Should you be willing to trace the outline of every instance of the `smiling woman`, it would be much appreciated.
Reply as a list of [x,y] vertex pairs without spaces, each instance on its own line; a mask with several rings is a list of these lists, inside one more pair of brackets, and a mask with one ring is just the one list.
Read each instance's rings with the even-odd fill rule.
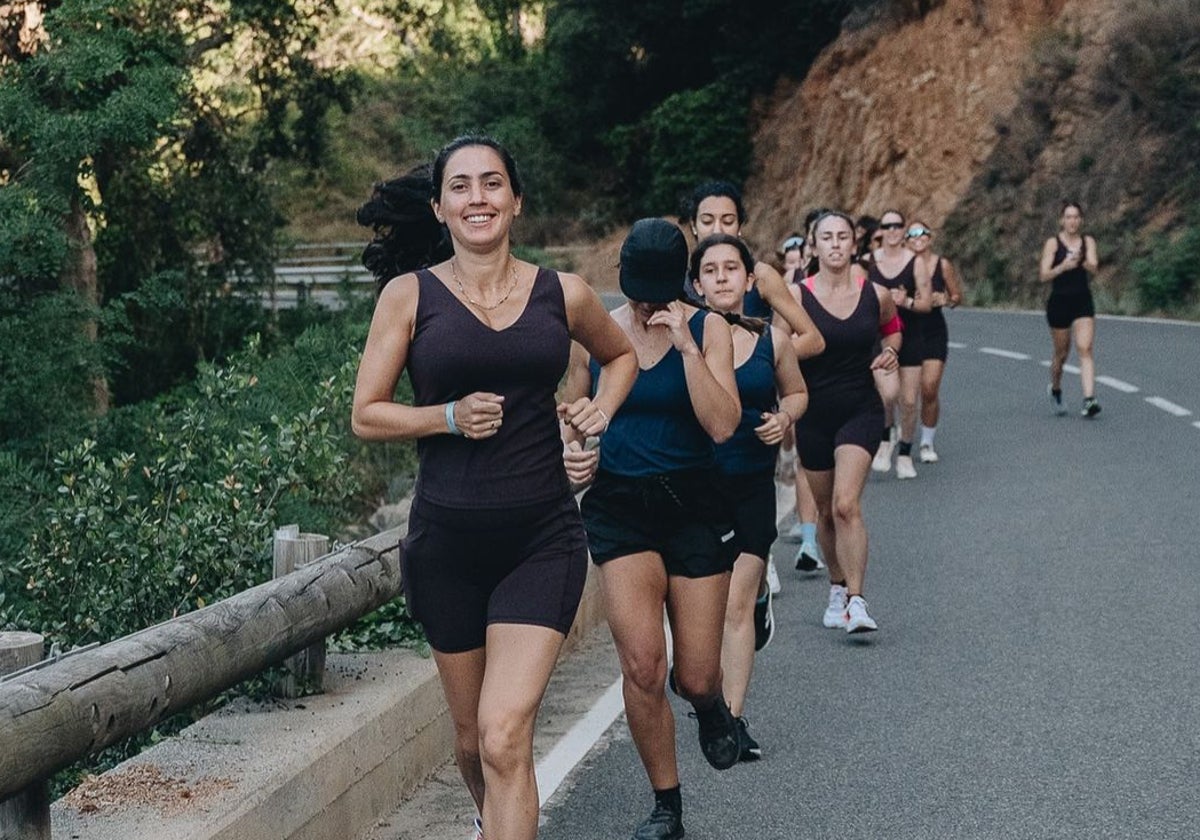
[[[360,216],[377,220],[372,263],[406,273],[384,282],[358,373],[352,419],[355,434],[370,440],[418,439],[419,465],[416,492],[401,558],[407,608],[423,627],[432,649],[456,730],[456,760],[492,840],[532,840],[537,833],[538,801],[532,754],[534,720],[551,671],[580,600],[588,559],[582,521],[570,490],[559,422],[583,437],[603,432],[633,384],[637,361],[632,347],[583,278],[524,263],[510,252],[510,229],[521,211],[523,188],[513,157],[492,138],[470,136],[454,140],[436,156],[424,197],[401,189],[402,206],[392,208],[388,224],[365,208]],[[567,365],[573,339],[602,365],[595,394],[556,406],[555,393]],[[411,378],[414,406],[394,402],[395,386],[405,369]],[[388,242],[403,243],[410,260],[382,258]],[[429,266],[437,250],[433,238],[448,237],[449,258]]]

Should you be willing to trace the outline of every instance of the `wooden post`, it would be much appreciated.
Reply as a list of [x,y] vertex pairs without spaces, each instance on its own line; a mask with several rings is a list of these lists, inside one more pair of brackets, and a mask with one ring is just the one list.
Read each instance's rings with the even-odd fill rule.
[[[0,840],[50,840],[50,804],[48,781],[43,779],[31,783],[25,788],[0,801]],[[44,638],[39,634],[28,632],[0,632],[0,677],[39,662],[43,658]]]
[[[273,555],[275,578],[283,577],[329,553],[329,537],[322,535],[300,532],[299,526],[293,524],[277,529],[275,533]],[[286,698],[297,698],[305,688],[312,693],[322,693],[326,653],[325,643],[323,639],[288,659],[284,663],[287,673],[276,684],[276,695]]]

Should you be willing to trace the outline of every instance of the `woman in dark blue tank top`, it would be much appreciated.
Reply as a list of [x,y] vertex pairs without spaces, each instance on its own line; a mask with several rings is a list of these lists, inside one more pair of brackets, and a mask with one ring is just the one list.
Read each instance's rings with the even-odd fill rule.
[[1095,239],[1081,233],[1082,213],[1079,203],[1068,201],[1063,204],[1058,235],[1047,240],[1043,247],[1039,268],[1040,281],[1051,284],[1051,292],[1047,301],[1046,314],[1052,338],[1053,352],[1050,371],[1050,393],[1052,406],[1056,414],[1065,414],[1062,401],[1062,374],[1073,340],[1078,355],[1083,397],[1082,416],[1091,418],[1100,412],[1100,407],[1095,397],[1095,366],[1093,352],[1095,329],[1095,310],[1090,288],[1090,275],[1099,268]]
[[901,333],[892,333],[882,338],[883,350],[876,355],[874,350],[881,328],[893,319],[896,311],[889,292],[878,284],[855,282],[850,270],[854,239],[854,221],[843,213],[829,212],[815,224],[815,247],[821,270],[802,285],[802,302],[827,340],[825,353],[800,363],[809,391],[809,408],[796,427],[798,453],[819,508],[818,534],[832,586],[823,620],[825,627],[842,628],[851,633],[876,630],[862,597],[866,571],[868,542],[860,501],[878,441],[877,431],[884,415],[872,374],[877,369],[896,370]]
[[[717,465],[733,517],[737,555],[730,583],[721,653],[724,694],[742,732],[742,761],[760,758],[762,749],[750,735],[743,713],[756,651],[765,647],[774,631],[771,595],[766,579],[766,566],[771,546],[777,536],[775,465],[781,441],[807,406],[807,393],[787,331],[764,323],[761,333],[737,325],[732,329],[735,375],[742,410],[741,420],[732,438],[716,447]],[[754,282],[754,261],[746,244],[737,237],[717,233],[700,241],[692,255],[689,273],[700,297],[716,311],[744,314],[744,303]]]
[[[496,824],[502,837],[532,840],[537,834],[538,798],[533,769],[532,738],[537,708],[582,593],[587,568],[585,534],[569,486],[559,429],[560,420],[581,434],[599,434],[619,408],[636,375],[636,357],[627,338],[610,320],[597,295],[577,276],[542,269],[516,259],[510,251],[509,230],[521,208],[522,188],[511,156],[490,137],[462,137],[440,151],[429,175],[419,172],[379,188],[359,216],[379,234],[366,255],[371,264],[406,273],[384,281],[359,368],[352,413],[353,432],[367,440],[418,440],[419,474],[400,562],[407,607],[422,625],[435,658],[456,731],[456,760],[485,824]],[[572,339],[581,342],[602,366],[595,392],[568,403],[556,404],[555,390],[567,366]],[[413,406],[394,402],[396,383],[406,370],[413,386]],[[437,244],[444,224],[450,248]],[[506,679],[512,673],[534,675],[524,680]],[[426,196],[413,191],[423,180]]]
[[[679,227],[663,219],[643,219],[634,224],[621,249],[620,283],[628,302],[611,315],[633,344],[640,364],[636,384],[601,438],[594,481],[580,503],[593,562],[599,567],[606,614],[622,663],[626,716],[655,797],[654,811],[635,831],[636,838],[675,838],[684,835],[672,712],[663,687],[667,677],[667,651],[663,625],[664,606],[670,620],[674,651],[674,687],[697,711],[702,752],[713,767],[726,770],[740,759],[740,732],[721,692],[720,648],[730,571],[734,558],[733,526],[716,477],[714,445],[729,439],[737,427],[741,411],[734,377],[730,326],[719,316],[679,301],[687,271],[687,244]],[[578,398],[593,389],[595,368],[580,352],[573,355],[566,388],[567,398]]]

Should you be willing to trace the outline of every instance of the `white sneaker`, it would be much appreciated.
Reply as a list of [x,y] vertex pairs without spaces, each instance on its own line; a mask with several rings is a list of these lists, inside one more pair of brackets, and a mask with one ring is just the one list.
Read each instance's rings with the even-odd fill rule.
[[921,463],[938,463],[939,457],[931,443],[921,444],[919,451],[919,459]]
[[766,578],[769,591],[772,596],[780,593],[781,589],[781,582],[773,557],[769,555],[766,570]]
[[854,596],[849,599],[846,609],[846,615],[845,628],[848,633],[860,633],[878,630],[876,623],[867,612],[867,604],[861,596]]
[[891,458],[894,445],[891,441],[881,441],[879,448],[872,462],[872,470],[881,473],[886,473],[890,471],[891,467]]
[[474,819],[472,831],[470,836],[470,840],[484,840],[481,821],[480,817],[476,816]]
[[896,475],[898,479],[911,479],[916,478],[917,474],[911,456],[897,456],[896,461]]
[[847,590],[845,586],[835,584],[830,586],[829,601],[823,617],[823,625],[829,629],[845,628],[847,620]]
[[819,548],[814,541],[808,540],[802,542],[796,555],[795,564],[796,571],[808,572],[815,571],[826,567],[822,561]]

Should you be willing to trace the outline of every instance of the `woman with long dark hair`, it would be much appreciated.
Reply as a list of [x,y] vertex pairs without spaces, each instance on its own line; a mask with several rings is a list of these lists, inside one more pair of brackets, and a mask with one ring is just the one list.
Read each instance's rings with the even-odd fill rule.
[[[559,420],[581,435],[601,435],[635,381],[637,360],[629,341],[610,319],[596,294],[580,277],[534,266],[512,255],[509,232],[522,207],[523,187],[512,156],[492,138],[468,135],[448,143],[434,161],[423,200],[417,200],[413,179],[379,187],[359,217],[375,225],[378,239],[367,252],[384,279],[356,380],[352,419],[353,432],[366,440],[417,440],[420,463],[408,531],[402,546],[402,575],[408,609],[423,628],[433,652],[456,731],[456,760],[491,840],[532,840],[537,834],[538,802],[532,750],[534,720],[552,669],[579,602],[586,573],[586,540],[565,467]],[[558,405],[554,395],[567,366],[573,339],[585,347],[600,367],[594,392]],[[395,385],[406,371],[413,387],[413,405],[394,402]]]

